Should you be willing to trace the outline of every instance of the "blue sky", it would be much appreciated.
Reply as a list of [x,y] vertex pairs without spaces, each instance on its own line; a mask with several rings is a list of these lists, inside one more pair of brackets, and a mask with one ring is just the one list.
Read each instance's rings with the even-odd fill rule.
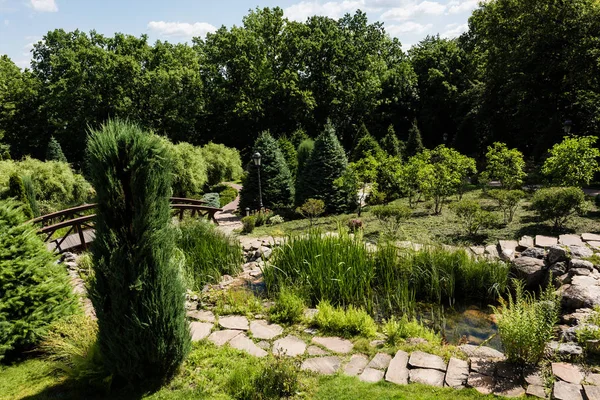
[[30,53],[33,43],[38,41],[50,30],[60,28],[70,31],[77,29],[85,31],[95,30],[108,36],[118,32],[136,35],[148,34],[151,42],[158,39],[184,43],[194,36],[202,36],[220,26],[240,25],[242,17],[251,9],[258,7],[282,7],[287,18],[302,21],[312,15],[322,15],[337,18],[346,13],[360,9],[366,12],[371,22],[376,20],[384,22],[388,33],[400,39],[405,49],[416,43],[428,34],[439,34],[446,37],[455,37],[466,30],[468,18],[480,0],[253,0],[224,0],[218,1],[196,0],[173,0],[169,1],[143,0],[0,0],[0,54],[8,54],[15,63],[22,67],[28,66],[31,57]]

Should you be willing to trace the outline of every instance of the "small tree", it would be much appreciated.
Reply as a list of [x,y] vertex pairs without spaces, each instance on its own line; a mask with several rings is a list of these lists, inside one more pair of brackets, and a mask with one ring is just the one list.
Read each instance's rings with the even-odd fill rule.
[[[267,132],[263,132],[256,140],[251,154],[260,153],[261,157],[260,174],[260,182],[262,194],[263,206],[267,208],[271,208],[292,205],[294,193],[293,179],[284,157],[280,149],[276,140]],[[247,208],[254,210],[260,209],[259,193],[258,168],[251,159],[246,168],[246,175],[243,181],[243,186],[240,192],[240,210]]]
[[88,160],[92,181],[97,193],[96,234],[93,248],[94,274],[89,293],[98,318],[98,342],[106,369],[117,379],[133,383],[142,381],[158,383],[172,376],[188,352],[190,345],[190,335],[185,313],[185,292],[175,252],[175,232],[170,224],[171,214],[169,199],[171,195],[172,161],[164,144],[157,136],[144,132],[136,125],[127,122],[109,121],[99,131],[92,131],[88,140]]
[[561,143],[554,145],[550,152],[550,156],[544,163],[542,169],[542,173],[549,177],[554,184],[564,186],[580,187],[584,185],[588,185],[596,172],[600,171],[598,160],[600,156],[600,150],[594,146],[598,139],[596,136],[585,136],[583,137],[565,137]]
[[402,174],[403,166],[401,159],[398,157],[386,157],[378,163],[376,174],[375,184],[372,193],[375,193],[382,202],[387,202],[395,200],[399,198],[403,190],[403,178]]
[[428,193],[432,188],[434,175],[433,166],[429,161],[429,154],[424,152],[421,153],[409,158],[408,162],[401,167],[399,181],[402,186],[402,191],[408,198],[410,207],[413,208],[418,200],[418,196],[422,193]]
[[46,161],[56,161],[63,162],[67,163],[67,160],[58,141],[53,137],[51,137],[47,147],[46,156]]
[[566,223],[573,215],[581,213],[585,210],[585,195],[581,189],[572,187],[554,187],[541,189],[534,194],[531,205],[532,208],[542,220],[549,220],[553,222],[554,229],[558,229],[563,228]]
[[325,209],[325,205],[323,201],[318,199],[307,199],[305,203],[300,207],[295,210],[305,218],[308,218],[310,222],[310,226],[312,227],[315,219],[324,213]]
[[28,220],[34,217],[33,211],[28,200],[27,193],[23,180],[19,174],[15,173],[10,176],[9,181],[9,190],[8,194],[22,205],[22,210],[24,214]]
[[398,238],[400,235],[401,227],[402,223],[410,217],[413,211],[408,207],[401,205],[384,205],[380,206],[372,207],[371,211],[383,226],[386,234],[390,238]]
[[452,204],[452,209],[460,220],[465,231],[471,236],[475,236],[481,228],[485,228],[493,226],[495,222],[494,216],[492,213],[482,210],[480,204],[474,200],[464,199]]
[[350,160],[354,162],[358,161],[370,155],[377,158],[381,157],[382,153],[382,149],[381,148],[375,139],[371,134],[367,132],[364,136],[362,136],[353,150]]
[[289,139],[284,136],[277,140],[279,147],[282,153],[290,171],[293,177],[296,176],[298,165],[298,158],[296,148]]
[[417,125],[416,121],[414,121],[408,133],[408,138],[406,144],[406,156],[409,157],[417,155],[425,149],[423,145],[421,135]]
[[491,180],[498,180],[504,188],[511,189],[520,188],[526,175],[524,171],[525,163],[522,153],[516,149],[508,149],[505,143],[495,142],[492,146],[488,146],[486,156],[486,168],[481,177],[481,181],[488,182]]
[[492,190],[489,194],[493,199],[497,200],[499,208],[502,210],[504,217],[504,223],[509,223],[513,221],[514,215],[519,204],[524,197],[525,197],[525,193],[521,190]]
[[404,149],[402,145],[395,132],[393,125],[390,125],[385,136],[381,140],[381,147],[389,156],[399,158],[401,159]]
[[334,182],[335,185],[346,188],[346,190],[352,193],[358,193],[357,209],[357,213],[360,218],[367,194],[367,186],[375,181],[377,174],[377,168],[379,164],[375,157],[370,154],[356,162],[350,163],[343,176]]

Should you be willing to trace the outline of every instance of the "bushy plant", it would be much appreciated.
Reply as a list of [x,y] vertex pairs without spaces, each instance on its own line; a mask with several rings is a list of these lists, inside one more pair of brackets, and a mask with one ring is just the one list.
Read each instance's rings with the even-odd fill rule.
[[598,139],[598,136],[567,137],[566,135],[561,143],[555,144],[550,151],[550,157],[547,158],[542,167],[542,173],[549,177],[553,183],[557,185],[579,187],[589,184],[593,178],[595,173],[600,171],[600,165],[597,158],[600,157],[600,150],[595,145]]
[[379,163],[378,159],[370,154],[348,165],[343,175],[333,183],[341,190],[347,193],[356,193],[359,195],[354,195],[349,200],[347,206],[349,210],[355,207],[358,217],[362,215],[362,210],[368,195],[368,186],[376,181],[377,171]]
[[218,292],[215,303],[215,313],[218,315],[225,315],[234,314],[251,316],[262,311],[263,309],[260,300],[249,290],[242,288],[234,288],[226,291]]
[[383,326],[383,331],[386,336],[386,341],[389,345],[394,346],[409,338],[422,338],[427,340],[427,342],[441,344],[441,337],[437,334],[432,329],[428,328],[415,318],[410,319],[405,313],[399,320],[392,316]]
[[371,204],[380,204],[398,199],[405,190],[406,186],[404,171],[404,165],[403,167],[401,157],[386,157],[381,160],[377,166],[376,172],[375,185],[372,186],[372,191],[367,201]]
[[46,161],[55,161],[67,163],[67,160],[58,141],[53,137],[51,137],[47,147],[46,156]]
[[32,211],[34,217],[40,216],[40,212],[34,185],[31,177],[26,175],[22,177],[23,183],[25,190],[27,201]]
[[202,152],[207,168],[207,184],[210,186],[218,184],[222,182],[239,180],[242,177],[243,171],[241,160],[238,150],[227,147],[222,144],[217,144],[210,142],[202,147]]
[[33,218],[34,214],[29,202],[27,194],[23,180],[20,175],[16,174],[10,176],[9,183],[9,187],[8,196],[19,202],[21,204],[21,208],[25,216],[28,220]]
[[171,225],[171,211],[169,201],[171,194],[171,161],[166,146],[157,136],[145,132],[135,124],[111,119],[98,130],[91,131],[88,141],[89,170],[97,192],[96,233],[93,249],[94,276],[90,285],[89,294],[95,309],[99,325],[98,342],[104,365],[117,381],[159,383],[172,376],[190,349],[190,334],[184,307],[185,291],[180,271],[182,267],[175,256],[175,231]]
[[232,187],[228,187],[220,192],[219,191],[220,199],[220,206],[221,208],[228,204],[232,202],[236,199],[238,195],[238,191],[234,188]]
[[365,310],[349,305],[346,309],[333,307],[328,301],[321,301],[317,307],[318,310],[311,323],[325,333],[347,337],[359,335],[367,337],[372,337],[376,335],[377,331],[377,326],[369,314]]
[[311,199],[306,200],[303,205],[297,208],[296,212],[304,217],[309,219],[311,227],[313,226],[314,220],[324,213],[325,209],[325,204],[323,200],[317,199]]
[[[259,153],[261,156],[260,177],[260,181],[262,196],[262,200],[264,207],[283,206],[291,205],[294,197],[294,189],[292,176],[276,140],[267,132],[263,132],[256,140],[252,150],[252,154]],[[247,174],[244,178],[243,186],[240,192],[240,211],[250,207],[251,211],[260,209],[258,168],[252,160],[247,164],[246,170]]]
[[507,300],[500,298],[500,307],[492,307],[497,319],[498,328],[506,356],[510,362],[534,364],[540,361],[543,356],[547,344],[553,337],[553,329],[558,320],[560,305],[558,296],[550,286],[541,293],[539,299],[524,291],[524,283],[517,280],[513,280],[515,295],[509,295]]
[[513,221],[514,215],[519,204],[525,197],[525,193],[521,190],[493,190],[488,193],[490,197],[496,200],[500,209],[503,213],[505,223],[509,223]]
[[480,176],[481,181],[486,183],[492,180],[498,180],[504,189],[516,189],[520,188],[526,175],[524,171],[525,163],[522,153],[516,149],[509,149],[505,143],[495,142],[492,146],[488,146],[486,156],[486,169]]
[[202,196],[202,200],[206,202],[206,206],[210,207],[219,208],[220,208],[220,197],[219,193],[206,193]]
[[227,384],[229,393],[236,399],[243,400],[275,400],[284,398],[288,398],[296,394],[300,388],[300,367],[297,360],[287,357],[282,357],[274,356],[258,366],[249,367],[247,366],[236,368],[231,375]]
[[382,150],[375,138],[367,131],[365,133],[359,140],[352,152],[350,159],[353,163],[357,161],[368,156],[378,157],[382,156]]
[[292,176],[296,176],[298,165],[298,160],[296,148],[289,139],[284,136],[277,140],[279,147],[283,155]]
[[371,211],[384,227],[385,234],[390,238],[396,238],[400,236],[402,223],[411,216],[412,210],[408,207],[401,205],[386,205],[382,206],[371,207]]
[[285,287],[280,290],[277,296],[275,303],[269,310],[270,321],[277,323],[292,324],[302,321],[303,313],[305,306],[303,298],[298,295],[293,291]]
[[492,226],[495,224],[496,220],[495,216],[490,212],[482,210],[481,205],[476,200],[464,199],[452,204],[451,207],[461,222],[462,226],[469,236],[474,236],[483,228],[487,228]]
[[218,283],[224,274],[235,275],[239,272],[242,259],[242,252],[239,243],[217,230],[213,224],[205,220],[190,219],[184,221],[179,225],[176,243],[177,247],[182,250],[185,257],[184,267],[187,279],[193,289],[199,291],[208,283]]
[[188,143],[182,142],[174,145],[165,138],[162,138],[169,150],[169,153],[172,158],[173,164],[173,182],[172,184],[174,196],[181,197],[190,197],[195,198],[201,194],[205,185],[208,181],[207,164],[204,158],[204,153],[201,148],[192,145]]
[[531,203],[531,207],[538,215],[543,220],[551,220],[555,229],[563,228],[568,221],[570,217],[576,214],[581,213],[585,210],[585,195],[581,189],[573,187],[555,187],[551,188],[544,188],[535,192]]
[[590,348],[589,341],[595,341],[600,340],[600,306],[594,306],[593,311],[587,316],[583,322],[579,324],[576,330],[577,339],[578,343],[589,351],[590,350],[597,352],[597,348]]
[[416,121],[413,121],[411,128],[409,129],[408,136],[406,144],[406,158],[414,156],[425,150],[425,148],[422,142],[421,134]]
[[255,224],[257,227],[261,226],[266,225],[270,218],[274,215],[272,210],[264,209],[260,210],[253,214],[256,220],[255,219]]
[[252,233],[256,225],[256,216],[252,215],[242,217],[241,221],[243,226],[242,228],[242,232],[247,234]]
[[269,225],[275,225],[280,224],[284,222],[284,218],[282,216],[278,215],[273,215],[275,216],[270,217],[268,221]]
[[362,220],[358,219],[351,219],[347,221],[347,226],[348,228],[350,233],[355,233],[360,232],[363,228],[363,224]]
[[405,150],[404,147],[404,143],[401,143],[396,134],[393,125],[389,125],[386,135],[381,139],[381,147],[389,156],[394,157],[401,158]]
[[68,276],[64,267],[55,263],[55,257],[49,252],[33,226],[25,223],[25,215],[14,201],[2,201],[0,207],[0,361],[6,357],[15,356],[35,345],[46,332],[49,325],[60,318],[70,315],[77,311],[77,302],[72,292]]

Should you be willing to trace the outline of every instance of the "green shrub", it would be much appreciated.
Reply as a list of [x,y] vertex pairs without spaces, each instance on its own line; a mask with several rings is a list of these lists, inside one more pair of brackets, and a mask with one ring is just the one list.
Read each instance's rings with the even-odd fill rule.
[[204,158],[204,153],[201,148],[192,145],[188,143],[182,142],[175,145],[165,138],[161,138],[169,150],[169,154],[172,158],[173,165],[172,167],[173,181],[172,185],[173,189],[173,195],[177,197],[190,197],[195,198],[201,194],[208,179],[207,164]]
[[49,360],[59,363],[61,370],[65,372],[71,380],[85,384],[93,384],[97,386],[107,386],[108,372],[103,368],[102,357],[97,342],[98,327],[96,321],[85,315],[77,314],[54,322],[42,339],[39,348]]
[[311,227],[313,224],[315,219],[319,217],[320,215],[324,213],[325,209],[325,204],[323,200],[317,199],[307,199],[302,206],[297,208],[296,212],[304,217],[309,219]]
[[500,209],[503,213],[504,217],[504,222],[509,223],[513,221],[514,215],[519,204],[525,196],[525,193],[521,190],[494,190],[489,192],[489,196],[496,200]]
[[256,219],[255,226],[261,226],[266,225],[269,220],[273,215],[273,212],[269,210],[259,210],[259,211],[253,214],[253,215]]
[[427,340],[427,342],[441,344],[441,337],[432,330],[426,327],[415,318],[411,319],[410,320],[406,314],[400,319],[396,319],[395,317],[390,318],[384,325],[383,330],[386,336],[386,341],[390,346],[395,346],[402,342],[404,339],[413,338],[422,338]]
[[597,208],[600,208],[600,194],[599,194],[594,197],[594,201]]
[[409,207],[402,205],[384,205],[371,208],[371,211],[376,218],[380,221],[384,228],[386,235],[391,238],[398,238],[400,235],[401,227],[402,223],[412,215],[412,211]]
[[[235,188],[228,186],[219,191],[218,191],[220,198],[220,206],[221,208],[235,200],[238,195],[238,191]],[[216,191],[214,186],[211,190]]]
[[600,151],[595,143],[599,140],[597,136],[565,136],[562,142],[554,145],[549,151],[550,155],[545,161],[541,170],[543,174],[550,178],[554,185],[580,187],[590,184],[596,172],[600,171],[600,166],[598,162],[600,155]]
[[296,148],[290,140],[285,137],[280,137],[277,141],[280,149],[283,155],[289,169],[292,175],[292,176],[296,176],[298,165],[297,153]]
[[558,318],[560,307],[558,295],[554,293],[554,288],[550,286],[541,293],[538,300],[524,290],[524,283],[517,280],[513,280],[515,292],[514,296],[509,295],[507,300],[500,298],[500,307],[492,307],[497,319],[498,329],[506,355],[509,361],[519,363],[529,363],[534,364],[540,361],[544,354],[547,343],[553,338],[553,330]]
[[247,234],[252,233],[256,225],[256,217],[253,215],[249,215],[251,216],[246,216],[241,219],[241,221],[243,225],[242,232]]
[[22,211],[28,220],[32,219],[34,215],[32,209],[28,200],[27,193],[24,184],[23,180],[20,175],[16,174],[10,176],[9,183],[9,190],[8,195],[20,203]]
[[[600,306],[594,306],[593,311],[589,315],[583,322],[579,324],[576,330],[577,340],[580,345],[590,351],[589,341],[593,341],[600,340]],[[594,345],[593,351],[597,352],[597,349]]]
[[277,323],[292,324],[300,322],[303,317],[303,313],[305,306],[302,298],[292,291],[286,288],[282,288],[277,296],[275,303],[269,310],[270,320]]
[[585,208],[585,195],[581,189],[573,187],[554,187],[541,189],[535,192],[532,200],[531,207],[538,215],[543,220],[551,220],[555,229],[563,228],[571,216],[583,212]]
[[27,200],[32,211],[34,217],[37,217],[41,215],[40,213],[39,206],[37,202],[37,198],[33,181],[30,176],[23,176],[22,178]]
[[506,143],[496,142],[492,145],[487,147],[486,160],[486,168],[480,177],[480,181],[486,185],[492,180],[498,180],[504,189],[517,189],[521,187],[526,174],[524,171],[525,163],[522,153],[516,149],[508,149]]
[[117,381],[159,383],[173,375],[187,354],[190,347],[190,334],[185,312],[185,290],[175,252],[175,231],[171,224],[171,212],[169,198],[171,194],[171,159],[166,146],[157,136],[144,132],[135,124],[111,119],[100,130],[91,132],[88,141],[88,154],[89,168],[94,186],[97,190],[96,235],[93,247],[94,276],[90,286],[89,294],[96,312],[99,327],[98,342],[105,367]]
[[226,274],[234,276],[239,272],[242,259],[242,254],[239,242],[235,241],[216,229],[212,223],[206,220],[186,219],[179,226],[176,244],[182,251],[185,257],[184,268],[187,279],[192,290],[201,291],[205,284],[214,284],[220,281],[222,275]]
[[210,186],[229,181],[237,181],[242,177],[243,171],[241,160],[238,150],[224,146],[223,144],[216,144],[211,142],[202,147],[202,153],[207,166],[208,185]]
[[202,198],[202,200],[206,202],[208,207],[220,208],[220,197],[219,193],[205,193]]
[[[353,150],[349,161],[355,162],[370,155],[374,157],[380,157],[382,154],[382,150],[378,143],[372,135],[367,131],[365,126],[365,134],[361,137],[356,145]],[[364,123],[362,126],[364,127]]]
[[404,143],[401,143],[397,136],[393,125],[389,125],[386,135],[380,141],[382,149],[391,157],[398,157],[400,160],[404,151]]
[[218,292],[216,296],[215,307],[215,313],[218,315],[225,315],[234,314],[252,316],[257,313],[262,312],[263,308],[260,301],[251,291],[241,288],[234,288],[229,290]]
[[281,224],[285,221],[283,217],[279,215],[275,215],[271,217],[270,217],[268,221],[269,225],[274,225]]
[[367,337],[374,337],[377,332],[377,325],[368,313],[364,310],[350,305],[346,309],[333,307],[328,301],[321,301],[317,307],[318,311],[311,323],[320,329],[324,333],[349,337],[359,335]]
[[469,236],[474,236],[483,228],[492,227],[496,222],[496,218],[492,213],[482,210],[480,204],[476,200],[464,199],[452,204],[451,207],[460,221],[463,228]]
[[360,232],[363,228],[363,224],[362,220],[358,219],[349,219],[347,223],[348,228],[349,232],[354,234]]
[[266,362],[251,367],[247,366],[239,367],[234,370],[229,379],[227,386],[229,392],[233,398],[243,400],[262,400],[288,398],[296,394],[300,388],[300,368],[297,360],[286,357],[269,357]]
[[412,124],[411,128],[409,129],[408,136],[406,144],[406,150],[405,159],[416,155],[425,150],[425,146],[423,145],[421,136],[420,131],[417,125],[416,119]]
[[51,137],[47,147],[46,156],[46,161],[56,161],[60,162],[67,163],[67,160],[58,141],[53,137]]
[[49,252],[33,226],[23,223],[26,217],[13,201],[0,202],[0,362],[4,357],[15,356],[35,345],[51,323],[61,318],[73,314],[77,309],[77,302],[74,296],[64,267],[55,263],[55,257]]

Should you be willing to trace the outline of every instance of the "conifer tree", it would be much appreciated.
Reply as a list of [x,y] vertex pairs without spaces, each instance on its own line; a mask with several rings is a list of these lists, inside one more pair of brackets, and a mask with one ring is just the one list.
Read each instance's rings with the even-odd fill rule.
[[[251,154],[259,153],[261,155],[260,180],[263,206],[267,208],[271,208],[283,206],[289,206],[293,203],[294,189],[292,176],[282,153],[276,140],[267,132],[263,132],[255,141]],[[258,168],[251,159],[246,168],[246,175],[243,182],[243,186],[240,192],[240,211],[249,208],[257,211],[260,207],[258,173]]]
[[294,146],[291,141],[284,136],[281,136],[277,141],[281,151],[285,159],[291,174],[294,176],[296,175],[298,165],[297,154],[296,148]]
[[382,150],[375,138],[367,131],[359,140],[357,144],[353,150],[351,156],[351,161],[356,162],[369,156],[370,155],[376,158],[380,157]]
[[425,149],[424,144],[423,146],[421,135],[418,127],[416,121],[412,121],[414,122],[409,130],[408,137],[406,145],[406,158],[413,156],[421,152]]
[[142,382],[160,383],[172,376],[188,352],[190,345],[190,335],[185,313],[185,291],[174,251],[175,245],[170,206],[172,161],[163,142],[157,136],[144,132],[135,124],[116,120],[105,123],[100,130],[91,132],[88,142],[88,159],[91,178],[97,193],[96,235],[93,248],[94,276],[89,293],[98,319],[98,342],[106,369],[119,381],[131,383]]
[[9,197],[11,197],[18,201],[22,206],[22,210],[24,214],[28,220],[34,217],[33,211],[29,202],[23,180],[19,174],[15,173],[10,176],[9,181]]
[[381,147],[389,156],[394,157],[402,157],[402,150],[400,141],[397,136],[394,129],[393,125],[390,125],[385,136],[381,140]]
[[67,163],[68,162],[66,158],[58,141],[53,137],[51,137],[47,147],[46,158],[47,161],[56,161],[63,162]]
[[304,203],[299,203],[298,195],[301,191],[303,185],[303,181],[307,174],[306,169],[307,164],[314,147],[315,142],[311,139],[306,139],[300,143],[297,149],[297,170],[295,182],[295,195],[296,193],[295,204],[298,206]]

